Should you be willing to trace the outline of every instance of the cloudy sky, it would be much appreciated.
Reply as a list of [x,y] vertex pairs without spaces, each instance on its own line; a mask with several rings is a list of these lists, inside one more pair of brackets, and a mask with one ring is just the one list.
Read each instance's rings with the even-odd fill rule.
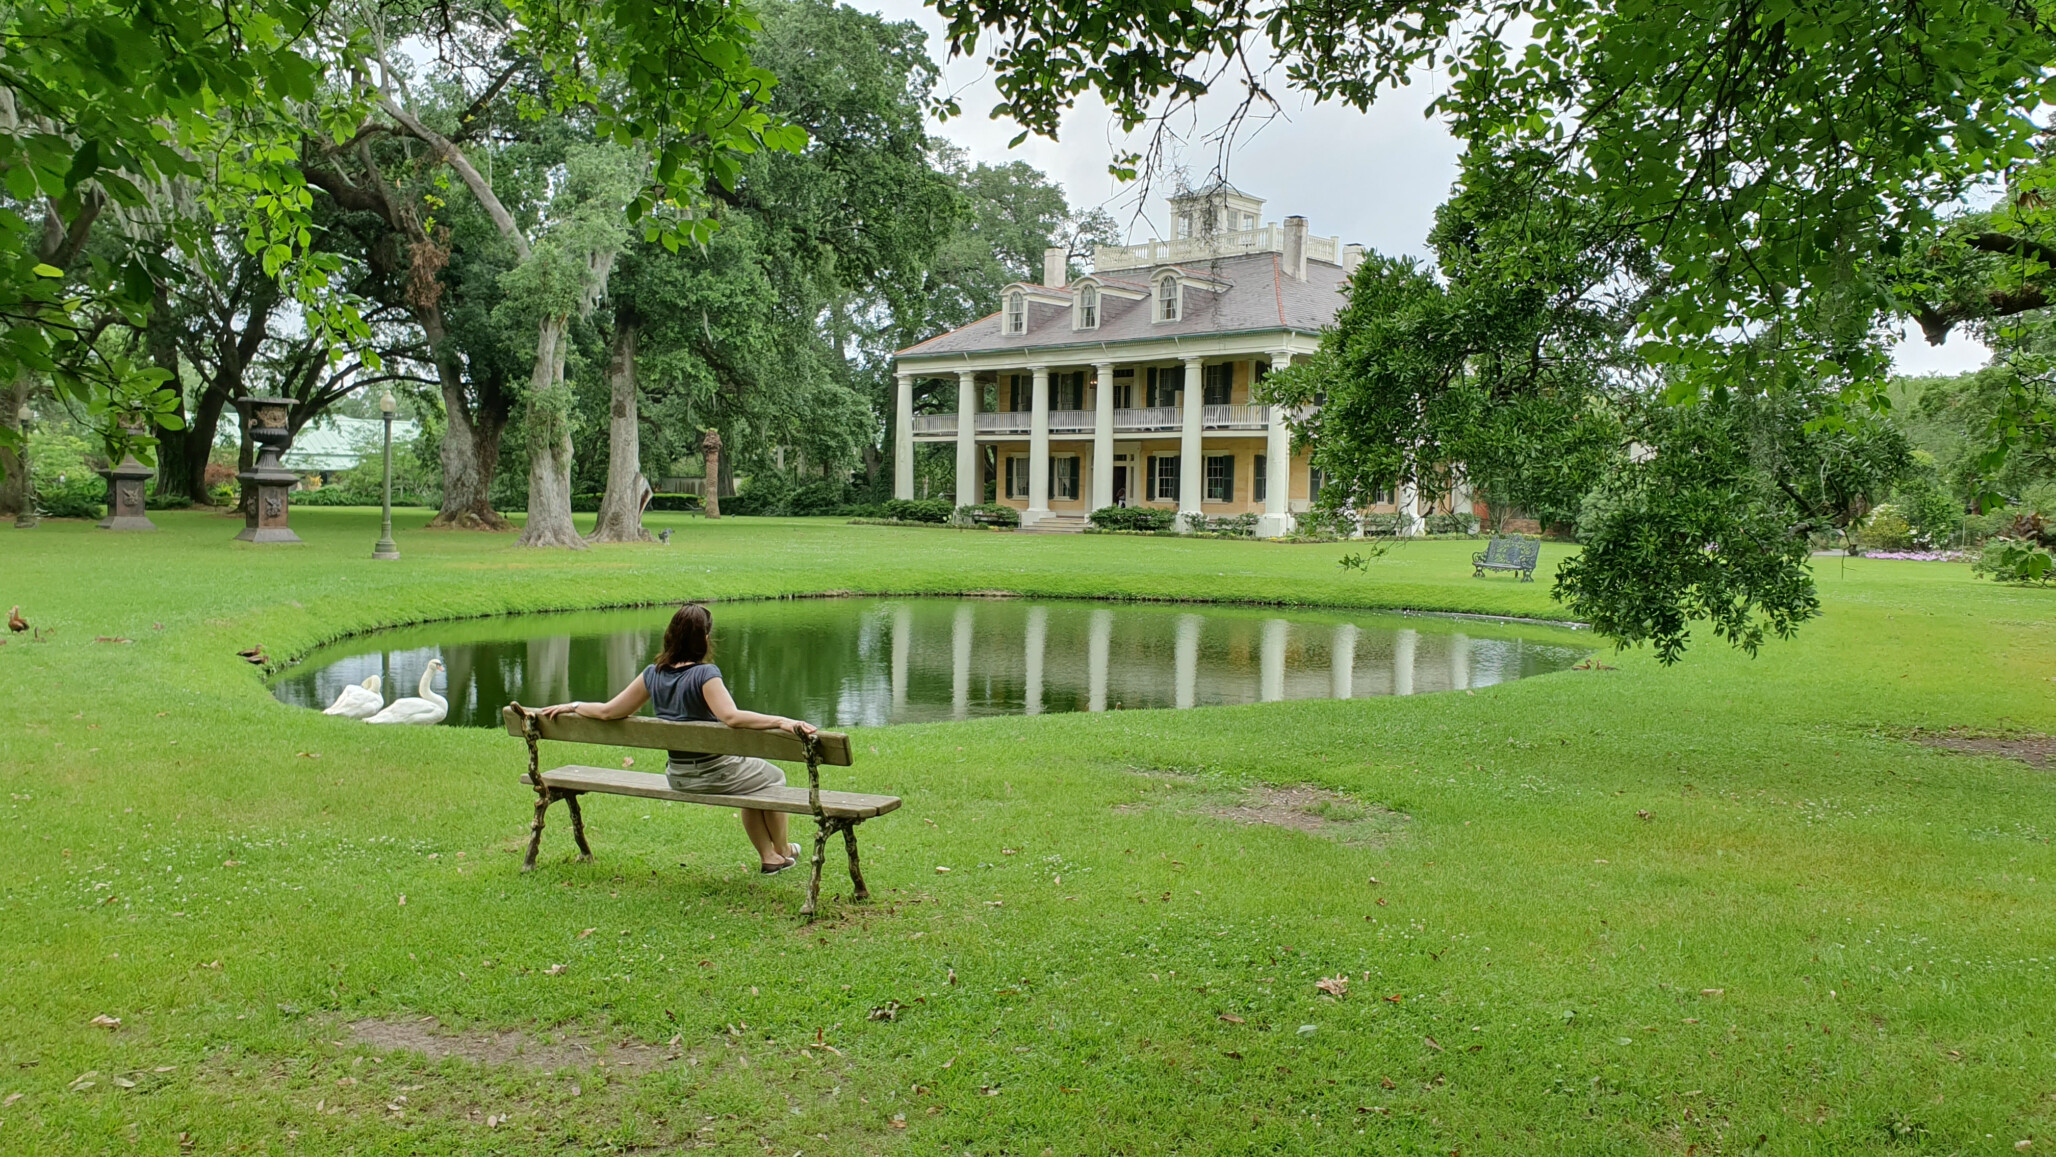
[[[1384,253],[1422,255],[1435,207],[1445,198],[1456,172],[1457,143],[1422,111],[1435,94],[1437,77],[1422,73],[1410,87],[1388,94],[1367,115],[1338,105],[1317,105],[1281,85],[1277,94],[1285,106],[1275,117],[1248,133],[1227,160],[1227,177],[1244,192],[1266,199],[1266,220],[1303,214],[1316,235],[1336,235]],[[985,115],[999,101],[988,71],[977,59],[943,60],[943,89],[956,94],[967,115],[934,128],[984,162],[1022,159],[1060,181],[1074,204],[1105,207],[1138,240],[1165,235],[1163,195],[1154,190],[1140,207],[1133,187],[1118,184],[1105,171],[1114,151],[1143,144],[1122,138],[1101,105],[1086,96],[1064,121],[1057,142],[1033,137],[1011,152],[1007,146],[1019,127]],[[1978,367],[1987,355],[1982,346],[1959,337],[1937,350],[1916,337],[1898,347],[1899,368],[1907,372],[1954,372]],[[1196,117],[1174,125],[1185,140],[1179,160],[1197,179],[1208,174],[1219,154],[1209,135],[1233,107],[1230,98],[1204,101]],[[916,0],[851,0],[895,20],[913,20],[930,33],[930,53],[939,59],[947,52],[943,21]]]

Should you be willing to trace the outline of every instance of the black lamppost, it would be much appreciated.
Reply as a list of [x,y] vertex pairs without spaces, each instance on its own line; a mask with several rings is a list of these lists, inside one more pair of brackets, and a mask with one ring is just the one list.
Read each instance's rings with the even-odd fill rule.
[[24,402],[17,412],[18,426],[22,436],[22,442],[17,458],[23,473],[23,505],[13,526],[18,529],[33,528],[38,525],[34,480],[28,440],[29,429],[34,416],[28,404]]
[[373,559],[378,560],[398,560],[400,555],[392,536],[391,499],[392,489],[392,429],[397,403],[388,388],[383,392],[379,402],[379,408],[384,425],[382,527],[381,537],[374,547]]

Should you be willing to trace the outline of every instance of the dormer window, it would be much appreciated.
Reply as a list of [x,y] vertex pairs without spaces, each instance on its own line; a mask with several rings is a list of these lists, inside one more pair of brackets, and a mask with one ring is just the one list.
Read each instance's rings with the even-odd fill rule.
[[1097,288],[1091,285],[1084,285],[1079,288],[1076,303],[1076,328],[1082,330],[1097,329],[1099,297]]
[[1176,275],[1167,275],[1160,279],[1157,285],[1158,320],[1165,322],[1178,321],[1180,314],[1180,286]]
[[1007,295],[1004,316],[1005,333],[1012,335],[1026,334],[1026,293],[1014,292]]

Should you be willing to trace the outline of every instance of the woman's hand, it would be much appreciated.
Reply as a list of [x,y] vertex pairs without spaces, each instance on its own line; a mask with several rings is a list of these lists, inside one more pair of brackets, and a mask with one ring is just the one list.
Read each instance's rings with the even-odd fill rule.
[[783,729],[787,730],[796,737],[804,739],[817,733],[818,729],[815,725],[802,720],[786,719],[782,725]]
[[579,701],[572,703],[552,705],[537,710],[537,714],[544,718],[552,719],[565,714],[576,714],[578,707],[582,705]]

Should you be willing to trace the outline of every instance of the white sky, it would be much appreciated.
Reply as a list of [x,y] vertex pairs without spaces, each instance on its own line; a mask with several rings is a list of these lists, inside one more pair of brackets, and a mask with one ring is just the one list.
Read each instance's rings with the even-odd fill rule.
[[[1241,143],[1229,157],[1226,176],[1242,191],[1266,199],[1265,220],[1304,215],[1313,234],[1359,243],[1384,254],[1426,256],[1426,233],[1456,174],[1459,146],[1439,122],[1424,119],[1423,110],[1434,94],[1437,78],[1423,73],[1410,87],[1386,94],[1368,114],[1337,105],[1318,105],[1280,83],[1275,90],[1284,110]],[[1117,147],[1140,148],[1146,141],[1121,139],[1103,105],[1087,94],[1063,121],[1057,142],[1034,136],[1012,151],[1006,147],[1020,126],[986,116],[1000,98],[980,59],[942,60],[943,91],[955,93],[966,115],[932,127],[980,160],[997,164],[1020,158],[1058,180],[1075,206],[1104,206],[1138,240],[1167,235],[1162,190],[1153,190],[1138,222],[1134,187],[1120,185],[1105,171]],[[1953,373],[1980,367],[1988,354],[1981,344],[1958,335],[1942,347],[1930,347],[1916,333],[1896,349],[1897,366],[1905,373]],[[1176,125],[1187,143],[1173,160],[1200,179],[1214,167],[1217,149],[1205,138],[1233,108],[1233,95],[1202,102],[1197,118]],[[929,32],[929,53],[941,61],[947,50],[944,21],[916,0],[851,0],[854,6],[879,12],[890,20],[913,20]]]

